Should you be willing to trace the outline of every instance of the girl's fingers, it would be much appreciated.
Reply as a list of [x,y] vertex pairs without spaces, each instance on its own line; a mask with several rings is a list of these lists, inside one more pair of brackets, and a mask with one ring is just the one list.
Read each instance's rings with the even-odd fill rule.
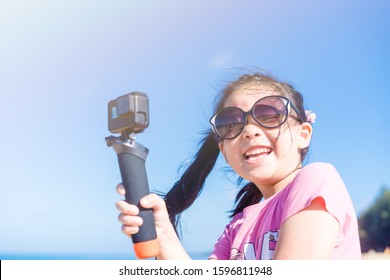
[[118,193],[119,194],[123,196],[124,196],[126,192],[124,187],[122,183],[120,183],[116,186],[116,190]]
[[139,214],[139,210],[137,206],[133,205],[130,204],[125,201],[121,200],[116,202],[116,206],[117,210],[123,214],[128,215],[137,215]]
[[130,237],[135,234],[138,233],[139,229],[139,227],[134,227],[130,226],[122,225],[122,232],[126,235]]
[[152,208],[154,213],[155,223],[157,227],[164,227],[171,226],[165,202],[162,198],[157,195],[152,193],[146,196],[140,200],[140,204],[145,208]]
[[[126,235],[130,237],[135,234],[139,231],[139,227],[143,224],[143,219],[137,215],[139,215],[139,209],[137,206],[130,204],[123,200],[121,200],[116,202],[116,207],[120,213],[118,217],[119,222],[122,224],[122,232]],[[172,227],[169,218],[164,199],[159,196],[155,194],[150,194],[140,199],[140,205],[144,208],[149,209],[153,209],[155,224],[158,234],[163,231],[163,229]],[[122,184],[118,184],[116,188],[119,194],[124,195],[125,191]]]
[[135,234],[139,231],[139,227],[142,225],[143,221],[141,217],[132,215],[129,215],[121,213],[118,217],[119,222],[122,224],[122,232],[130,237],[131,235]]
[[154,211],[158,211],[165,210],[166,208],[165,203],[163,199],[157,195],[153,193],[150,194],[144,197],[140,200],[140,204],[145,208],[153,208]]
[[118,217],[119,222],[121,222],[124,226],[137,227],[141,226],[143,222],[142,218],[138,216],[133,216],[121,214]]

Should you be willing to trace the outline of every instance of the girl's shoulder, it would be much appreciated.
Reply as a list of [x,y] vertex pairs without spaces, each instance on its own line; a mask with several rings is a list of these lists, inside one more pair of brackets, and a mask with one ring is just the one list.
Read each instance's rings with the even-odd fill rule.
[[320,197],[324,200],[328,212],[335,216],[339,221],[343,220],[346,212],[352,209],[348,192],[346,187],[341,177],[336,169],[332,164],[321,162],[317,162],[306,165],[297,175],[291,183],[285,190],[280,198],[280,202],[283,206],[284,212],[283,220],[297,213],[310,205],[313,200]]
[[322,178],[326,178],[329,176],[339,176],[339,174],[337,170],[332,164],[323,162],[314,162],[316,163],[311,163],[303,167],[300,173],[298,173],[298,176],[315,176],[316,179]]
[[311,163],[303,167],[301,171],[299,172],[291,183],[286,189],[285,197],[291,195],[301,197],[301,198],[308,197],[308,198],[317,196],[321,194],[328,193],[335,193],[344,192],[345,185],[341,177],[336,169],[332,164],[323,162],[314,162],[316,163]]
[[332,169],[334,170],[336,169],[333,164],[325,162],[312,162],[314,163],[310,163],[304,166],[303,169],[315,169],[328,170]]

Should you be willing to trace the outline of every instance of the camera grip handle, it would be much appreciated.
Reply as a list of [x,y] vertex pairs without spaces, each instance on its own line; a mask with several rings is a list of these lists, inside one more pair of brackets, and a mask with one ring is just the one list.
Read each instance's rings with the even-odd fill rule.
[[128,153],[117,153],[122,181],[126,191],[125,200],[130,204],[136,205],[140,210],[139,216],[143,219],[143,223],[136,234],[132,235],[135,253],[138,258],[148,258],[157,256],[159,252],[159,245],[157,241],[157,236],[154,221],[153,211],[150,209],[146,209],[141,206],[139,202],[141,198],[149,194],[150,193],[148,183],[145,165],[145,160],[134,154]]

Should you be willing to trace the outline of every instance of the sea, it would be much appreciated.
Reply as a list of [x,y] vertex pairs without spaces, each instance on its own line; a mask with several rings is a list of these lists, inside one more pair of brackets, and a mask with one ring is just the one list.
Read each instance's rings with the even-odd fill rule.
[[[137,260],[136,256],[132,254],[128,253],[100,253],[102,252],[94,253],[89,252],[81,253],[57,252],[0,252],[0,260]],[[189,255],[194,260],[206,260],[211,253],[212,252],[190,252]]]

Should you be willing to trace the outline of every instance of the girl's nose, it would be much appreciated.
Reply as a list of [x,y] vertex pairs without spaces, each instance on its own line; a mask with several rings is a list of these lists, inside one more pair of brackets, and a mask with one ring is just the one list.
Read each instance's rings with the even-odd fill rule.
[[242,134],[244,138],[249,139],[250,139],[261,136],[263,133],[262,129],[252,116],[248,115],[247,118]]

